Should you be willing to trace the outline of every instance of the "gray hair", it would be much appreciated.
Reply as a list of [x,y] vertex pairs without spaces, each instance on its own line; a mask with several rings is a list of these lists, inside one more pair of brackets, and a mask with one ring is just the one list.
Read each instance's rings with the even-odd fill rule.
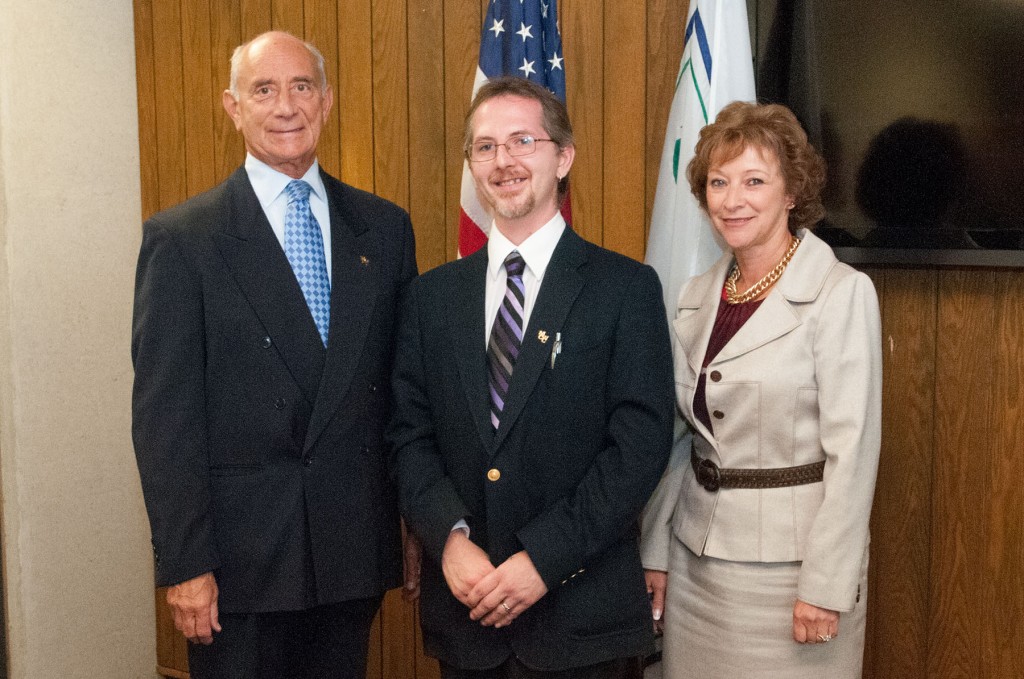
[[[242,60],[250,46],[258,40],[272,33],[289,36],[297,40],[300,40],[289,33],[280,31],[273,31],[259,35],[247,42],[235,48],[230,61],[230,76],[229,91],[236,100],[239,95],[237,87],[238,75]],[[328,84],[325,68],[325,60],[322,54],[312,43],[300,41],[313,58],[321,93],[326,92]]]

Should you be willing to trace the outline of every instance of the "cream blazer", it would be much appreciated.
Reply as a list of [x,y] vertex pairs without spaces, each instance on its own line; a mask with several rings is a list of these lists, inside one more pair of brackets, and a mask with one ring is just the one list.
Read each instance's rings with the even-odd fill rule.
[[724,489],[711,493],[697,483],[689,458],[689,437],[681,431],[668,468],[644,515],[642,551],[645,567],[666,571],[672,534],[696,554],[743,562],[802,562],[797,597],[809,603],[843,612],[854,608],[867,558],[868,526],[879,456],[881,419],[881,348],[879,307],[871,279],[837,260],[828,245],[808,231],[800,232],[803,241],[781,278],[753,315],[707,367],[706,396],[715,434],[695,418],[692,404],[698,376],[717,313],[722,287],[734,259],[728,252],[707,272],[688,281],[681,290],[676,318],[672,325],[677,405],[694,435],[698,453],[724,468],[776,468],[825,461],[823,482],[776,489]]

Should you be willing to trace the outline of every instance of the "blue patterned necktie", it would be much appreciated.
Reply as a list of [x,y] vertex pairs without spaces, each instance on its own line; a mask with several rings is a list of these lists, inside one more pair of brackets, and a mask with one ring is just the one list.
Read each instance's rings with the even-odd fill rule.
[[330,281],[327,274],[321,229],[311,211],[309,202],[310,184],[301,180],[293,180],[287,185],[288,205],[285,220],[285,252],[297,279],[325,347],[327,346],[330,315]]
[[524,316],[525,288],[522,278],[525,268],[525,261],[517,251],[513,251],[506,257],[504,264],[507,275],[507,285],[504,298],[494,321],[488,343],[489,387],[491,407],[490,416],[493,428],[497,430],[508,393],[513,369],[521,347],[524,329]]

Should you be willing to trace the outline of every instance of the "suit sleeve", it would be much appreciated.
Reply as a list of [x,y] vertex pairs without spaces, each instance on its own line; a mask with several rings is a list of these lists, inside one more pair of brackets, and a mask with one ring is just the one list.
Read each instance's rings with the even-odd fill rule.
[[219,560],[214,544],[210,505],[205,407],[205,346],[201,277],[185,256],[171,231],[152,219],[145,225],[136,278],[132,339],[132,356],[135,372],[132,402],[133,440],[151,527],[156,566],[156,585],[173,585],[219,567]]
[[552,589],[623,537],[633,526],[657,483],[668,459],[673,436],[673,373],[668,329],[660,285],[652,268],[644,266],[626,285],[614,338],[614,344],[608,365],[605,397],[606,447],[599,452],[574,493],[556,502],[518,532],[518,537],[548,588]]
[[411,283],[404,299],[400,316],[395,363],[392,379],[394,407],[389,436],[394,454],[392,469],[398,484],[401,510],[406,522],[421,540],[426,551],[439,563],[449,532],[456,522],[470,514],[447,473],[436,445],[435,426],[424,367],[425,359],[420,324],[420,278]]
[[868,541],[868,528],[880,450],[881,424],[881,387],[882,367],[880,318],[876,294],[869,278],[863,274],[844,275],[833,287],[826,298],[814,341],[815,371],[817,381],[821,444],[826,458],[824,474],[824,498],[810,529],[798,583],[798,597],[808,603],[833,610],[848,611],[854,608]]

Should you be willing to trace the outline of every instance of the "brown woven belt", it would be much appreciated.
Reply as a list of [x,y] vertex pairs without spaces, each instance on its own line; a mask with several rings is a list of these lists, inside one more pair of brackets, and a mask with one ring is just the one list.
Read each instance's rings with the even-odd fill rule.
[[804,465],[780,468],[758,469],[722,469],[709,459],[701,459],[693,448],[691,448],[691,464],[699,484],[711,493],[722,488],[765,489],[787,487],[820,482],[823,478],[824,460]]

